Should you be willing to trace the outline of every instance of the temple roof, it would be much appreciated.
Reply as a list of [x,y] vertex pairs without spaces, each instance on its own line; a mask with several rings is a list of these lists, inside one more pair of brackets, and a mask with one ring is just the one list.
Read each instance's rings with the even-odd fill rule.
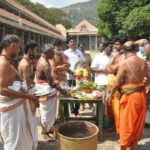
[[97,30],[97,28],[85,19],[84,18],[81,22],[74,27],[75,30],[80,30],[82,26],[86,26],[87,30],[91,31],[96,30]]
[[49,36],[50,36],[64,40],[66,38],[61,34],[60,30],[53,25],[48,22],[37,15],[28,9],[24,6],[20,4],[13,0],[4,0],[2,1],[1,2],[3,7],[1,8],[0,9],[0,22],[6,23],[12,26],[12,25],[18,28],[18,27],[24,30],[27,30],[35,32]]
[[98,29],[88,21],[85,19],[82,20],[82,21],[73,28],[72,27],[69,31],[68,29],[68,33],[73,35],[74,34],[82,35],[91,34],[97,34],[98,33]]

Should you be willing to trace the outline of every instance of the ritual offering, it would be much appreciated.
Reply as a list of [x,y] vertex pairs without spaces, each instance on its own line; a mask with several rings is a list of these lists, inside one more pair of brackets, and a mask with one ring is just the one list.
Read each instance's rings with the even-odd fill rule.
[[78,99],[83,99],[87,100],[90,99],[88,100],[99,98],[103,96],[103,90],[101,90],[98,88],[96,87],[98,87],[94,82],[90,81],[89,74],[90,76],[90,74],[89,70],[85,67],[84,67],[83,63],[79,63],[75,70],[75,75],[76,85],[70,92],[71,97],[74,97]]
[[80,99],[86,99],[84,100],[90,99],[88,100],[99,98],[103,96],[103,91],[97,90],[96,87],[97,87],[96,84],[91,81],[88,81],[84,82],[82,81],[80,82],[78,87],[76,87],[70,91],[70,95],[73,97]]

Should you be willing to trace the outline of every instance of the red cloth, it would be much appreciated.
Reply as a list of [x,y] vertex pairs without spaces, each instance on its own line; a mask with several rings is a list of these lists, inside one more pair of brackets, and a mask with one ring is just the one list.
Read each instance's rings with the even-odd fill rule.
[[45,80],[36,80],[36,83],[40,84],[45,83],[49,83]]

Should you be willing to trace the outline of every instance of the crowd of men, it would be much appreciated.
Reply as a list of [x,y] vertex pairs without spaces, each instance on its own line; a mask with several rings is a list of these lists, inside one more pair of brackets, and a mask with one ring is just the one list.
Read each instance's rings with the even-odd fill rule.
[[[56,120],[59,116],[59,98],[60,94],[68,97],[68,92],[63,89],[64,85],[70,86],[71,87],[76,85],[75,72],[76,64],[83,61],[90,72],[91,80],[93,80],[92,73],[94,74],[94,82],[99,86],[108,86],[108,74],[112,74],[116,76],[116,78],[108,97],[108,114],[110,119],[114,120],[116,126],[116,130],[120,138],[120,146],[121,150],[125,150],[129,148],[137,150],[137,143],[141,136],[144,125],[146,112],[146,104],[147,102],[146,93],[148,94],[150,87],[150,71],[149,67],[150,61],[150,44],[145,38],[134,42],[132,41],[127,41],[125,37],[119,36],[114,37],[113,44],[107,41],[100,44],[99,51],[92,61],[90,54],[85,52],[85,47],[84,43],[79,43],[77,48],[75,41],[72,37],[68,37],[66,42],[68,47],[68,50],[63,51],[61,41],[57,40],[53,43],[46,43],[43,48],[41,54],[37,56],[38,48],[38,44],[34,41],[28,41],[24,46],[23,50],[24,54],[18,64],[14,63],[13,58],[17,57],[21,49],[21,42],[18,36],[14,35],[6,35],[1,42],[0,67],[0,130],[5,150],[37,150],[38,140],[36,116],[36,108],[39,108],[43,139],[50,140],[50,132]],[[80,108],[84,109],[85,105],[77,103],[71,104],[71,112],[78,116]],[[116,100],[119,101],[119,108],[113,104]],[[115,114],[116,110],[120,113]],[[89,108],[94,107],[90,105]]]

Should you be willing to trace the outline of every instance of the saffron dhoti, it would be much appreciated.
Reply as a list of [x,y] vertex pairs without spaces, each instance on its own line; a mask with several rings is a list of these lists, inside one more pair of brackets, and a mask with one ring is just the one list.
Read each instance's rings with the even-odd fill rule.
[[[128,92],[124,92],[120,100],[120,105],[118,123],[118,129],[120,137],[120,145],[123,146],[129,146],[138,142],[138,141],[141,137],[144,126],[146,113],[146,94],[144,89],[143,88],[143,83],[139,83],[141,84],[128,84],[121,87],[122,90],[127,89]],[[133,92],[129,92],[129,90],[131,91]]]

